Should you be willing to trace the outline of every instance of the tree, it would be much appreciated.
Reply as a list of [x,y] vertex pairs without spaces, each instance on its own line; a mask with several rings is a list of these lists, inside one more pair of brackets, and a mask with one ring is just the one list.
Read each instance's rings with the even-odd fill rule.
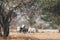
[[[2,26],[3,30],[4,36],[4,38],[7,38],[9,34],[9,29],[10,23],[14,15],[16,18],[15,14],[16,15],[14,11],[17,7],[20,7],[20,3],[19,3],[13,7],[12,8],[10,7],[9,6],[10,10],[9,8],[7,12],[6,9],[5,3],[6,4],[7,3],[8,4],[9,3],[8,0],[0,0],[0,26],[1,24],[0,30]],[[1,36],[1,31],[0,34]]]

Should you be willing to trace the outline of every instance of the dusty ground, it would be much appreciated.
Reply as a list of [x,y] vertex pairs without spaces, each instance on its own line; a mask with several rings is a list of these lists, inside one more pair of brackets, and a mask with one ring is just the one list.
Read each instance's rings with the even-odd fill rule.
[[[48,33],[50,32],[42,33],[20,33],[16,32],[18,33],[14,32],[10,32],[10,34],[8,38],[6,39],[9,40],[60,40],[60,33],[50,33],[52,32]],[[0,40],[4,40],[1,36],[0,39]]]

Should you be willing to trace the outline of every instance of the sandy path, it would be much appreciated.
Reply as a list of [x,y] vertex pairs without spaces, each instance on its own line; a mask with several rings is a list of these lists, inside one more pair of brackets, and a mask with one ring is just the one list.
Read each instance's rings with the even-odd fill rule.
[[[9,34],[8,40],[60,40],[60,33],[47,33],[49,32],[45,33],[24,33],[26,34],[22,33],[20,33],[16,32],[18,33],[14,32],[10,32],[10,36]],[[0,40],[3,40],[3,38],[0,38]]]

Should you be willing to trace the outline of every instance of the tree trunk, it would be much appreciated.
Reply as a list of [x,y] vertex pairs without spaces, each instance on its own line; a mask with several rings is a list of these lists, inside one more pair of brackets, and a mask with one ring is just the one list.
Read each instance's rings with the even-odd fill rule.
[[2,32],[1,31],[2,31],[0,26],[0,36],[2,37]]

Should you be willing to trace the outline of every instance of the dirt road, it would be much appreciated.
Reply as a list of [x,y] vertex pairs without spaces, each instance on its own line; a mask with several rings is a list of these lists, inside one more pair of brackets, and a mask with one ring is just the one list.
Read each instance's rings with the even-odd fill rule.
[[[60,33],[48,33],[50,32],[44,33],[20,33],[16,32],[18,33],[14,32],[10,32],[10,34],[8,38],[6,39],[9,40],[60,40]],[[4,39],[0,37],[0,40],[4,40]]]

